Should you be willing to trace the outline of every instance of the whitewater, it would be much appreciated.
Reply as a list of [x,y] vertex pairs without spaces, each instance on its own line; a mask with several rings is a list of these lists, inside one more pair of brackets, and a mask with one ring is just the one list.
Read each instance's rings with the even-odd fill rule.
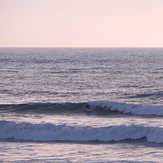
[[0,162],[162,162],[163,148],[163,48],[0,48]]

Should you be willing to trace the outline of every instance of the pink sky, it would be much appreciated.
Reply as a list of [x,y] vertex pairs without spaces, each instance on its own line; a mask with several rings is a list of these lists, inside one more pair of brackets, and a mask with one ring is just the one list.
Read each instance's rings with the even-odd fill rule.
[[163,47],[163,0],[0,0],[0,47]]

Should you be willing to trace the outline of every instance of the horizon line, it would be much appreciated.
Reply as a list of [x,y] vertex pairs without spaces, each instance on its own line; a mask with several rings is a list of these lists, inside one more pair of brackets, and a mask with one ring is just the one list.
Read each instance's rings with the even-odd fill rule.
[[120,46],[115,47],[117,46],[113,47],[103,47],[102,46],[100,47],[101,46],[97,47],[92,46],[94,47],[88,46],[89,47],[85,46],[80,46],[82,47],[73,46],[75,47],[71,46],[61,46],[57,47],[53,46],[55,47],[51,46],[7,46],[1,47],[0,45],[0,48],[163,48],[163,47],[158,47],[160,46],[156,47],[155,46],[153,47],[143,46],[145,47],[141,46],[140,47],[138,46],[129,47],[131,46],[127,47],[127,46],[122,47]]

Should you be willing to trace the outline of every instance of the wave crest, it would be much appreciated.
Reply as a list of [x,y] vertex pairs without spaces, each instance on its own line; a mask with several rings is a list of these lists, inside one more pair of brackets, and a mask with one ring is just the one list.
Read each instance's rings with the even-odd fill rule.
[[156,106],[154,105],[143,105],[129,104],[113,102],[105,101],[98,101],[94,102],[88,102],[88,106],[89,105],[91,109],[89,110],[93,111],[97,109],[95,108],[103,108],[105,110],[116,111],[124,113],[127,113],[135,115],[156,115],[163,116],[163,105]]

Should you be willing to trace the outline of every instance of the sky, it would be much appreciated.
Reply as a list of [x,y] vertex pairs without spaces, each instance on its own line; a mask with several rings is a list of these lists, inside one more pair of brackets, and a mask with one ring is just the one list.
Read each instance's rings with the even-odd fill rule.
[[0,47],[163,47],[163,0],[0,0]]

